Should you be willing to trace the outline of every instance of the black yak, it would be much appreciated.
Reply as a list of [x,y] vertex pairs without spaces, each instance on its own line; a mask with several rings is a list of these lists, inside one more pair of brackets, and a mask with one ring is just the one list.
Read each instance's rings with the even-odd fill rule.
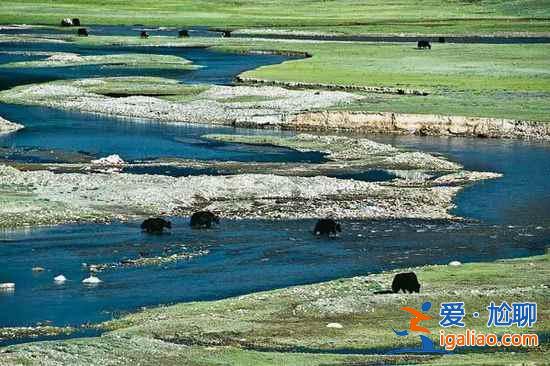
[[337,232],[341,232],[341,226],[335,220],[328,218],[326,219],[319,219],[316,224],[314,228],[314,234],[318,236],[322,235],[326,235],[328,236],[332,235],[336,235]]
[[408,272],[406,273],[399,273],[395,275],[392,284],[392,290],[395,294],[400,291],[411,293],[415,292],[419,293],[421,285],[418,281],[416,274],[413,272]]
[[191,227],[196,229],[209,228],[211,227],[213,222],[219,224],[219,219],[216,215],[209,211],[200,211],[195,213],[191,216],[190,225]]
[[431,45],[429,41],[425,40],[419,40],[417,44],[418,49],[424,49],[426,48],[431,49]]
[[141,225],[141,229],[146,231],[148,233],[162,233],[165,227],[166,228],[171,229],[171,222],[168,221],[161,218],[151,218],[144,220],[142,224]]

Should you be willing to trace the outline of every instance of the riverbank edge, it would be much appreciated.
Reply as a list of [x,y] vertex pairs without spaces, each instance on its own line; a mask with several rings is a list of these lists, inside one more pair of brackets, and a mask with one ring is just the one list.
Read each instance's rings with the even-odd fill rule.
[[[430,94],[427,91],[414,89],[398,88],[379,86],[379,87],[355,85],[345,85],[321,83],[293,82],[286,81],[262,79],[260,78],[246,77],[241,74],[235,77],[236,84],[240,84],[252,86],[274,86],[283,87],[289,89],[319,89],[335,91],[356,92],[378,93],[385,94],[411,95],[426,96]],[[256,51],[253,50],[249,51],[243,51],[242,54],[256,54],[260,53],[278,55],[298,56],[297,54],[291,54],[287,52],[271,51]],[[304,58],[313,57],[306,52]]]
[[334,111],[326,110],[324,111],[298,113],[288,117],[285,126],[300,131],[359,131],[365,133],[409,135],[432,136],[445,136],[487,138],[538,140],[550,141],[550,123],[522,120],[516,120],[500,118],[455,116],[430,114],[413,114],[390,112],[346,111]]

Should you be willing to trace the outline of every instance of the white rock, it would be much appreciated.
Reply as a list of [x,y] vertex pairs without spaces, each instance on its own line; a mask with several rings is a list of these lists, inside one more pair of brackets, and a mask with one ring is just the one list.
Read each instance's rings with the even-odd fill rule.
[[98,277],[91,275],[89,277],[84,279],[82,282],[82,283],[89,284],[97,284],[103,282]]
[[125,162],[119,155],[115,154],[111,155],[109,155],[109,156],[94,160],[91,161],[92,164],[97,165],[111,166],[112,165],[121,165],[125,164]]
[[43,267],[40,267],[36,266],[38,267],[33,267],[32,270],[34,272],[41,272],[45,270]]
[[450,263],[449,261],[449,266],[460,266],[463,264],[459,261],[451,261]]
[[0,290],[11,290],[15,289],[15,283],[0,283]]
[[325,326],[328,328],[340,329],[344,327],[339,323],[329,323]]
[[55,277],[54,278],[54,282],[59,283],[63,283],[67,280],[65,276],[61,274],[62,275],[59,275]]

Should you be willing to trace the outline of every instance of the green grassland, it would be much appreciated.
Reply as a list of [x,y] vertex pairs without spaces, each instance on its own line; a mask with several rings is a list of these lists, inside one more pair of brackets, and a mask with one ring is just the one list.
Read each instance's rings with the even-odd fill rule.
[[471,44],[435,44],[430,51],[417,50],[413,43],[348,43],[344,44],[331,42],[311,43],[300,43],[267,42],[248,45],[228,44],[220,47],[230,50],[267,49],[305,51],[313,56],[310,58],[285,62],[281,64],[266,66],[243,73],[242,77],[255,78],[274,81],[333,84],[341,86],[359,86],[417,90],[430,93],[428,96],[410,95],[370,94],[368,98],[353,105],[342,106],[348,110],[387,111],[409,113],[495,117],[541,121],[550,121],[550,45],[493,45]]
[[364,93],[367,98],[355,103],[337,107],[341,109],[363,111],[385,111],[409,113],[495,117],[539,121],[550,121],[550,46],[542,44],[510,45],[468,44],[435,44],[432,50],[417,50],[413,43],[313,42],[293,42],[239,39],[223,39],[193,38],[182,40],[166,37],[152,37],[144,41],[136,37],[94,37],[82,38],[74,37],[75,41],[84,46],[105,45],[169,45],[185,47],[193,46],[210,47],[217,50],[232,52],[268,51],[281,52],[307,52],[313,57],[287,61],[280,64],[265,66],[242,73],[241,77],[283,82],[320,83],[341,86],[357,86],[420,90],[428,92],[429,96],[370,93]]
[[364,33],[419,33],[458,34],[481,33],[487,34],[518,33],[548,33],[550,29],[550,0],[527,0],[523,1],[505,0],[398,0],[390,2],[382,0],[365,1],[349,0],[329,0],[321,1],[299,0],[269,0],[265,1],[249,0],[220,1],[212,0],[166,0],[155,2],[144,0],[123,1],[107,0],[3,0],[0,9],[0,23],[58,24],[63,17],[79,17],[86,24],[142,24],[160,26],[195,26],[200,25],[235,28],[250,27],[273,27],[359,34]]
[[[414,269],[423,285],[421,295],[388,294],[384,295],[374,294],[378,289],[389,288],[394,272],[390,272],[252,294],[218,301],[187,303],[149,309],[105,323],[101,326],[111,331],[98,338],[37,343],[0,349],[0,364],[28,364],[62,362],[74,364],[110,364],[136,362],[140,364],[241,365],[268,365],[279,364],[308,365],[363,365],[388,363],[407,364],[416,363],[430,365],[474,365],[543,364],[548,348],[547,342],[531,349],[493,349],[461,351],[454,355],[410,356],[384,356],[386,350],[401,347],[419,347],[418,336],[396,337],[391,329],[406,329],[409,315],[398,309],[403,306],[418,308],[425,301],[431,301],[434,307],[429,314],[434,318],[422,324],[432,330],[432,338],[437,342],[439,324],[438,308],[442,301],[465,301],[467,314],[464,320],[468,327],[479,332],[535,332],[542,336],[549,332],[548,288],[546,282],[550,273],[549,255],[485,263],[466,264],[458,267],[446,266],[428,266]],[[535,301],[538,305],[538,320],[532,329],[504,328],[486,328],[488,312],[485,308],[491,302]],[[455,328],[447,329],[447,333],[462,333],[464,329]],[[326,327],[330,323],[342,324],[340,329]],[[470,315],[474,311],[481,311],[478,320]],[[369,352],[382,354],[361,355]]]

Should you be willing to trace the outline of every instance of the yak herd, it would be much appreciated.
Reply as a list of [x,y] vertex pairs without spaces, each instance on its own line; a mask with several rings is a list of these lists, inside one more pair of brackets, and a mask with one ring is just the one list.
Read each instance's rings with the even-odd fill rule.
[[[75,26],[80,27],[81,23],[79,18],[63,18],[60,23],[62,27],[71,27]],[[426,40],[419,40],[417,43],[417,49],[431,49],[431,45],[430,41]],[[231,37],[231,30],[214,30],[219,33],[222,38],[227,38]],[[188,29],[180,29],[178,33],[177,37],[182,38],[186,38],[190,36]],[[88,36],[89,34],[87,28],[79,28],[77,31],[78,36]],[[146,30],[141,30],[139,34],[141,39],[145,39],[149,38],[150,34]],[[438,37],[437,41],[440,43],[445,43],[445,37]]]
[[[219,224],[219,217],[215,214],[209,211],[199,211],[192,214],[190,221],[190,226],[194,229],[207,229],[211,228],[213,223]],[[313,233],[317,236],[333,236],[340,232],[341,232],[341,226],[334,219],[328,218],[318,220],[314,228]],[[161,234],[166,229],[171,229],[172,227],[171,222],[162,218],[148,218],[142,222],[141,229],[148,233],[155,234]]]
[[[396,293],[400,291],[411,293],[420,291],[420,284],[416,276],[412,271],[407,273],[399,273],[394,277],[391,290],[378,291],[377,293]],[[335,236],[342,231],[340,224],[333,219],[328,218],[318,220],[313,230],[313,234],[318,237],[323,236],[331,237]],[[212,227],[213,223],[219,224],[219,217],[213,213],[208,211],[200,211],[195,213],[191,216],[190,225],[193,229],[208,229]],[[172,229],[171,222],[161,218],[150,218],[143,221],[140,228],[147,233],[152,234],[161,234],[166,229]],[[80,27],[81,23],[79,18],[64,18],[61,22],[61,26],[66,27]],[[431,49],[431,43],[427,40],[419,40],[417,43],[417,49]],[[189,32],[185,28],[177,32],[179,38],[184,38],[189,37]],[[77,32],[78,36],[89,36],[87,28],[78,28]],[[140,38],[146,39],[150,34],[143,29],[140,33]],[[226,38],[231,36],[231,32],[227,30],[223,30],[220,35]],[[439,37],[438,42],[445,43],[445,38]]]
[[[395,275],[392,283],[391,290],[387,290],[377,291],[376,294],[393,293],[397,293],[401,291],[407,293],[419,292],[421,286],[414,271],[405,273],[399,273]],[[213,223],[219,224],[219,217],[215,214],[209,211],[200,211],[192,214],[190,221],[191,228],[196,229],[207,229],[211,228]],[[342,230],[340,224],[330,218],[318,219],[313,231],[314,236],[323,236],[332,237]],[[148,233],[157,234],[161,234],[166,229],[172,229],[171,222],[162,218],[148,218],[141,225],[141,229]]]

